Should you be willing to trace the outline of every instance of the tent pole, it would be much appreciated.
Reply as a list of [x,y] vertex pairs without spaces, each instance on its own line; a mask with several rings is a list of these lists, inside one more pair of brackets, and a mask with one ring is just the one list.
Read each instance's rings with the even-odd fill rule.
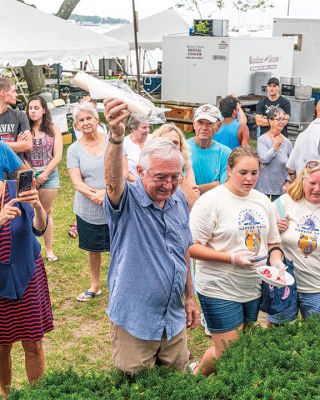
[[134,31],[135,47],[136,58],[137,76],[137,90],[139,95],[140,93],[140,72],[139,55],[138,42],[137,33],[138,29],[137,18],[137,13],[135,7],[135,0],[132,0],[133,20]]

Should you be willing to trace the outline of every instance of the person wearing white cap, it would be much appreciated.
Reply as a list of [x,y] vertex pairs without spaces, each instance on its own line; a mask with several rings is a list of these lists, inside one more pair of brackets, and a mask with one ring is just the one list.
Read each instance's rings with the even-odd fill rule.
[[199,187],[201,195],[202,194],[226,181],[227,175],[226,169],[228,157],[231,151],[228,147],[214,141],[213,138],[214,133],[218,130],[221,123],[222,116],[219,110],[216,106],[209,104],[204,104],[196,109],[193,122],[195,133],[195,137],[188,140],[188,143],[191,155],[192,165],[195,175],[196,183]]

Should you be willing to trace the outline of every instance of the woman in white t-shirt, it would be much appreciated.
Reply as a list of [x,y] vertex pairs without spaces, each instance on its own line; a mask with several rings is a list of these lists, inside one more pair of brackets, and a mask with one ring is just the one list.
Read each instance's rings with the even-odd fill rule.
[[278,210],[278,225],[281,236],[281,241],[283,249],[287,257],[294,262],[298,296],[298,302],[283,312],[268,317],[268,321],[273,324],[279,324],[295,320],[299,310],[305,319],[313,313],[320,314],[320,265],[319,261],[320,229],[320,161],[309,161],[297,178],[290,186],[287,194],[282,195],[276,202]]
[[127,179],[132,182],[135,181],[138,174],[136,170],[136,167],[138,163],[140,154],[145,144],[151,139],[150,130],[150,124],[148,120],[141,115],[137,114],[130,115],[130,118],[128,124],[130,130],[130,134],[125,137],[123,144],[124,152],[124,156],[128,162],[129,171]]
[[[228,178],[226,183],[215,188],[202,195],[195,204],[191,212],[190,221],[194,244],[190,248],[190,255],[197,260],[196,277],[196,287],[204,316],[214,345],[205,352],[200,364],[192,366],[194,374],[201,373],[207,376],[214,372],[214,360],[220,357],[228,343],[237,339],[240,331],[244,329],[248,323],[257,321],[261,298],[261,282],[258,277],[255,270],[256,265],[251,258],[256,255],[265,255],[271,247],[278,246],[280,241],[275,212],[271,202],[265,195],[253,189],[257,181],[259,173],[259,161],[256,153],[251,150],[249,146],[235,148],[229,156],[227,168]],[[274,250],[271,255],[271,265],[282,267],[280,250]]]

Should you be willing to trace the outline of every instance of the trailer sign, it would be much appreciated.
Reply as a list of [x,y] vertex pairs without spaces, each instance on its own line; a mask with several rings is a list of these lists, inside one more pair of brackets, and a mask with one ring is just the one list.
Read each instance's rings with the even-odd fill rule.
[[188,44],[187,48],[187,52],[186,59],[199,59],[197,60],[203,59],[203,47],[205,46],[189,46]]
[[256,57],[252,56],[249,56],[250,71],[255,71],[266,70],[277,69],[277,64],[279,63],[280,57],[276,56],[269,55],[265,57],[256,56]]

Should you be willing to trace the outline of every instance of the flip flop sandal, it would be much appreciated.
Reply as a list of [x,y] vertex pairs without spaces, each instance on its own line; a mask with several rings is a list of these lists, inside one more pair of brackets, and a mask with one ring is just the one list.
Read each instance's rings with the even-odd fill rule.
[[75,223],[70,225],[70,229],[68,233],[69,236],[73,238],[76,238],[78,234],[77,227],[77,226]]
[[47,259],[48,261],[53,262],[59,261],[59,258],[55,255],[51,257],[48,256]]
[[101,295],[101,290],[95,293],[91,291],[87,290],[81,293],[81,294],[77,296],[77,300],[81,302],[84,302],[89,301],[95,297]]

